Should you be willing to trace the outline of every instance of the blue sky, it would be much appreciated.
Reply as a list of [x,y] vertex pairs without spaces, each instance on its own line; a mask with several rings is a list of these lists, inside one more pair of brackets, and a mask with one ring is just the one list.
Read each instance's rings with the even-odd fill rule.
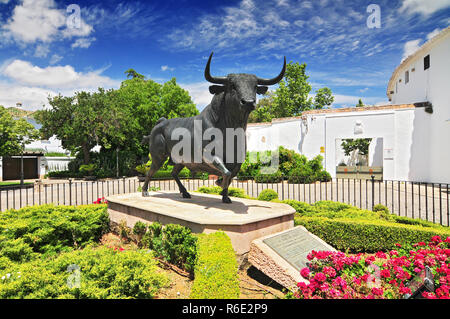
[[[359,1],[335,0],[281,0],[197,1],[177,0],[155,1],[108,1],[0,0],[0,104],[9,107],[21,101],[25,109],[33,110],[41,108],[46,104],[47,96],[57,94],[70,95],[79,90],[94,90],[98,87],[117,88],[125,78],[124,71],[131,68],[162,84],[174,76],[180,85],[189,91],[198,108],[202,109],[212,99],[202,73],[210,51],[215,51],[211,72],[216,75],[225,75],[229,73],[253,73],[263,77],[271,77],[279,73],[284,55],[290,61],[307,63],[307,72],[314,91],[324,86],[330,87],[335,95],[333,107],[354,106],[360,97],[367,104],[387,104],[386,87],[392,72],[405,56],[410,54],[431,37],[450,24],[450,0],[381,0]],[[371,4],[377,4],[381,11],[381,28],[370,28],[366,25],[369,14],[366,8]]]

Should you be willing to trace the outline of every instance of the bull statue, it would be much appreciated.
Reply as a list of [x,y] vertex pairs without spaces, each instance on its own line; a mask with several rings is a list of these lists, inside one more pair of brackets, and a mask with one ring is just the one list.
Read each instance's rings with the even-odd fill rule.
[[[187,118],[159,119],[149,135],[143,138],[148,141],[152,162],[142,189],[142,196],[148,196],[148,185],[151,178],[160,168],[168,158],[170,163],[174,165],[172,175],[178,186],[180,192],[185,199],[191,197],[177,175],[185,167],[194,172],[204,172],[221,176],[215,183],[223,189],[221,193],[223,203],[231,203],[228,193],[228,188],[232,180],[238,173],[246,155],[246,138],[245,133],[250,112],[256,108],[256,94],[263,94],[267,92],[268,86],[276,84],[283,78],[286,68],[286,60],[284,56],[284,65],[279,75],[271,79],[263,79],[251,74],[230,74],[225,77],[213,77],[210,73],[210,67],[213,53],[210,54],[204,73],[206,81],[214,84],[209,87],[210,93],[214,95],[211,102],[199,115]],[[180,149],[181,142],[185,147]],[[182,136],[183,142],[179,141]]]

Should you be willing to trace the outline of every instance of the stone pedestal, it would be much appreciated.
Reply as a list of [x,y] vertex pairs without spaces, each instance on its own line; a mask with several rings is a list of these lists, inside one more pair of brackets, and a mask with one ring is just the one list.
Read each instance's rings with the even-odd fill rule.
[[115,195],[107,197],[110,219],[117,223],[124,219],[129,227],[133,227],[138,220],[145,223],[158,222],[162,224],[178,224],[188,227],[195,233],[210,233],[222,229],[230,238],[234,249],[237,254],[246,254],[250,249],[250,245],[253,240],[289,229],[294,227],[294,216],[295,210],[290,206],[286,204],[269,202],[231,197],[233,202],[229,204],[222,203],[221,196],[195,193],[191,193],[192,198],[188,199],[182,197],[180,193],[176,192],[155,191],[149,193],[149,197],[142,197],[141,193]]

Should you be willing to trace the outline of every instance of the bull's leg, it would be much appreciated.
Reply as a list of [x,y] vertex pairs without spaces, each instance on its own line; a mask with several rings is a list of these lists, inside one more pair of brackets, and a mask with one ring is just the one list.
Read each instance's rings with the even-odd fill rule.
[[183,198],[191,198],[191,196],[187,191],[183,184],[181,182],[178,176],[179,172],[184,168],[184,165],[182,164],[175,164],[171,174],[178,186],[181,194],[182,194]]
[[231,201],[229,197],[228,196],[228,185],[230,184],[231,180],[231,173],[225,166],[223,162],[220,158],[216,156],[206,157],[206,155],[205,154],[203,160],[205,161],[220,171],[222,175],[222,185],[223,190],[221,194],[222,196],[222,202],[227,203],[231,203]]
[[164,162],[164,159],[152,157],[152,163],[150,169],[147,174],[142,189],[142,195],[143,197],[147,197],[148,195],[148,185],[151,178],[161,167]]

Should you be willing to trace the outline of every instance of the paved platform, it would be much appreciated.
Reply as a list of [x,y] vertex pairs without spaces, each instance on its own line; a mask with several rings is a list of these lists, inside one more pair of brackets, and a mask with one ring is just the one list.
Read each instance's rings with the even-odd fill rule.
[[176,223],[188,227],[195,233],[210,233],[222,229],[230,238],[237,254],[244,254],[249,251],[251,242],[255,239],[295,227],[294,226],[294,216],[295,210],[290,206],[286,204],[231,197],[233,203],[229,204],[222,203],[221,196],[215,195],[192,193],[190,199],[183,198],[179,192],[155,191],[149,193],[149,197],[142,197],[141,193],[115,195],[107,197],[110,219],[117,223],[124,219],[129,227],[133,227],[137,221],[150,222],[158,221],[162,224]]

